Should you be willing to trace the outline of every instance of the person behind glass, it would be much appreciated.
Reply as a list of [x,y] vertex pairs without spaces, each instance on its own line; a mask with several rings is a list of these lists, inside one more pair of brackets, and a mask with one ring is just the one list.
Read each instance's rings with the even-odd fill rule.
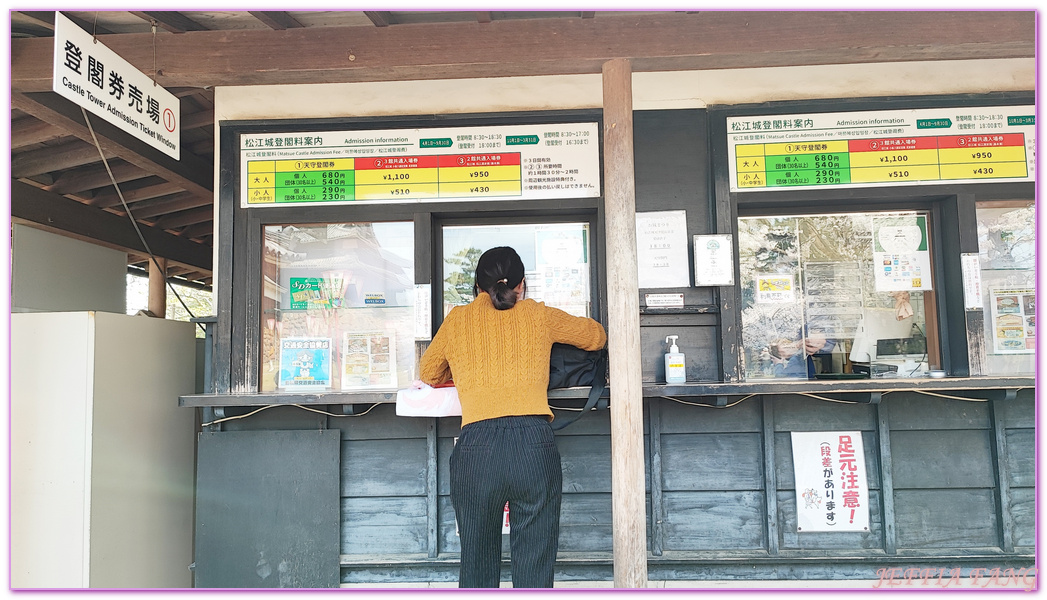
[[550,424],[553,417],[547,393],[551,344],[566,343],[589,351],[603,348],[607,339],[603,326],[593,319],[578,317],[525,297],[524,264],[515,249],[499,246],[484,253],[477,263],[474,290],[476,297],[470,304],[452,308],[422,357],[420,381],[433,386],[453,378],[462,408],[462,429],[450,457],[450,492],[460,535],[461,553],[459,587],[500,587],[503,506],[509,502],[511,568],[513,588],[552,587],[558,541],[562,484],[561,460]]
[[836,345],[836,340],[828,339],[825,333],[818,331],[811,331],[799,341],[786,338],[782,338],[773,343],[770,348],[764,348],[761,352],[760,360],[769,361],[773,364],[773,373],[775,377],[801,377],[814,378],[817,370],[812,357],[831,353]]

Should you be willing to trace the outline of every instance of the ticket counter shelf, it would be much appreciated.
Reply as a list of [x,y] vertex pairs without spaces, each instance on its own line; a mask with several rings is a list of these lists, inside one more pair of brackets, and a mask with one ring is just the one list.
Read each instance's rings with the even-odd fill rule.
[[[764,395],[812,394],[826,396],[838,400],[865,403],[878,403],[883,394],[902,391],[957,395],[974,399],[1012,398],[1020,389],[1035,388],[1035,378],[1031,377],[954,377],[941,379],[925,378],[870,379],[848,380],[765,380],[737,383],[701,382],[678,384],[645,384],[642,389],[644,398],[665,397],[679,397],[715,405],[724,405],[747,396]],[[365,405],[396,402],[396,390],[367,392],[262,393],[240,394],[200,394],[179,396],[179,407],[241,407],[275,405]],[[590,387],[576,387],[548,391],[550,400],[565,399],[586,399]],[[604,395],[610,397],[610,388]]]

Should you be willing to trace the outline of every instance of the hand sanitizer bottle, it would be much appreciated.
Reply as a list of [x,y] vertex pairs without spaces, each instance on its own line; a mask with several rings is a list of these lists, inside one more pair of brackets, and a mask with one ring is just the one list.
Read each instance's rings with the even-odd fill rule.
[[677,384],[686,382],[686,378],[684,354],[680,352],[676,342],[679,336],[673,335],[666,337],[666,344],[672,340],[669,352],[664,356],[665,364],[666,384]]

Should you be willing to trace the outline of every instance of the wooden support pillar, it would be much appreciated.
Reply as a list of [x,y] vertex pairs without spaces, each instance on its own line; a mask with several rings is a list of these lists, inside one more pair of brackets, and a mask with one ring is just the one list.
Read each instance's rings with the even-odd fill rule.
[[[166,279],[167,259],[157,257],[155,263],[152,259],[148,262],[149,266],[149,286],[148,309],[155,317],[166,318]],[[156,263],[159,263],[160,267],[158,270]]]
[[631,62],[626,59],[614,59],[603,64],[605,220],[608,291],[609,372],[612,389],[611,410],[611,447],[614,584],[616,588],[643,588],[647,586],[647,571],[642,388],[641,382],[638,272],[636,243]]

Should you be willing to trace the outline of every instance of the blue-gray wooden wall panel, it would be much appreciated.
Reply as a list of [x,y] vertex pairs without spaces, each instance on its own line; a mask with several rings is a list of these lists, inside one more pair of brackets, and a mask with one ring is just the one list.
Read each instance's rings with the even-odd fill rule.
[[913,392],[891,392],[882,401],[890,405],[890,426],[892,431],[907,430],[976,429],[986,429],[990,427],[988,402],[952,400]]
[[728,408],[715,408],[707,405],[701,406],[688,405],[666,399],[647,399],[648,404],[658,402],[661,413],[660,425],[662,435],[678,433],[758,433],[762,431],[762,415],[760,401],[754,398],[744,401]]
[[425,496],[427,457],[426,441],[424,435],[421,439],[350,440],[342,443],[342,495],[351,497],[398,496]]
[[915,549],[942,548],[960,549],[998,547],[996,514],[992,489],[914,489],[895,491],[895,507],[898,548]]
[[561,524],[559,552],[612,552],[612,501],[610,493],[574,493],[565,495],[561,507]]
[[1035,428],[1035,390],[1029,389],[1019,390],[1016,398],[1012,401],[1003,402],[998,404],[1002,419],[1006,428]]
[[758,490],[763,488],[763,461],[760,435],[755,433],[720,434],[682,434],[662,435],[662,462],[664,489],[668,491],[717,491]]
[[669,551],[722,550],[754,550],[765,548],[764,536],[765,504],[763,491],[737,491],[733,492],[698,491],[694,492],[665,492],[664,499],[666,508],[664,529],[665,533],[664,550]]
[[893,476],[895,490],[905,489],[970,488],[991,488],[995,486],[990,447],[990,435],[988,430],[973,430],[906,431],[891,431],[891,453],[893,461]]
[[1015,546],[1034,547],[1036,542],[1036,490],[1032,488],[1019,488],[1011,490],[1010,505],[1010,510],[1013,521],[1014,541]]
[[1006,431],[1007,460],[1006,464],[1007,482],[1010,487],[1034,487],[1036,482],[1035,459],[1035,444],[1036,440],[1035,429],[1011,429]]
[[398,497],[382,496],[367,498],[343,498],[341,504],[342,531],[341,553],[370,556],[385,554],[425,553],[427,544],[426,500],[424,495],[417,497]]
[[[876,406],[837,403],[796,395],[751,397],[727,409],[649,397],[645,402],[658,405],[661,505],[665,517],[659,532],[664,553],[766,551],[768,547],[765,486],[763,402],[771,403],[778,549],[816,555],[883,551],[884,539]],[[889,419],[897,546],[902,550],[968,552],[972,549],[993,549],[999,545],[989,405],[900,392],[883,398]],[[429,552],[426,483],[428,418],[396,418],[393,405],[380,405],[362,417],[329,417],[326,422],[341,435],[341,552],[350,562],[378,557],[425,557]],[[870,531],[842,533],[797,533],[790,431],[862,431],[869,488]],[[605,556],[612,551],[612,534],[609,411],[597,411],[556,435],[563,461],[564,481],[560,546],[561,556]],[[1024,549],[1035,544],[1034,401],[1021,398],[998,404],[1005,431],[1007,456],[1004,465],[1014,545]],[[437,557],[453,556],[460,550],[447,483],[448,458],[459,430],[457,417],[437,420]],[[312,429],[317,426],[317,415],[285,406],[230,424],[242,428]],[[647,494],[648,542],[653,538],[650,498]],[[646,485],[650,490],[650,447],[646,447]],[[353,581],[366,580],[365,569],[353,567]],[[510,550],[505,536],[502,551]]]
[[784,432],[827,431],[876,431],[876,409],[870,404],[853,404],[833,402],[806,397],[788,396],[790,397],[774,397],[774,431]]

